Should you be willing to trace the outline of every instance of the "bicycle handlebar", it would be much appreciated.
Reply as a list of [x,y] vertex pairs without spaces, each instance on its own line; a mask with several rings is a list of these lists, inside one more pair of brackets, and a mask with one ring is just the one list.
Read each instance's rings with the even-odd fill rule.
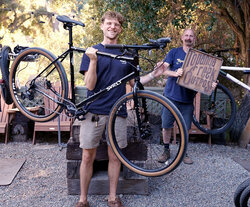
[[163,37],[165,38],[160,38],[156,40],[150,40],[149,39],[150,43],[141,45],[131,45],[115,44],[109,44],[105,45],[105,48],[109,48],[124,49],[131,49],[142,50],[159,49],[165,48],[167,44],[171,42],[171,39],[168,37]]
[[[113,44],[108,44],[104,45],[105,48],[116,49],[129,49],[142,50],[161,49],[165,47],[166,47],[167,43],[168,43],[172,40],[168,37],[163,37],[165,38],[160,38],[156,40],[150,40],[149,39],[150,43],[141,45],[131,45]],[[134,60],[134,57],[124,55],[120,55],[109,53],[98,51],[95,54],[105,56],[118,59],[132,61]],[[86,52],[86,50],[81,48],[73,47],[71,47],[79,51]]]

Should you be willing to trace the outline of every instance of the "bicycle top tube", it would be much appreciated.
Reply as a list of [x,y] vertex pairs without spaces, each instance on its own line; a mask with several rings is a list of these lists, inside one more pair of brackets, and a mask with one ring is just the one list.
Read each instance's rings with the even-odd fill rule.
[[233,76],[221,70],[219,70],[219,74],[223,76],[224,77],[225,77],[235,83],[241,86],[249,91],[250,91],[250,87],[246,84],[239,80]]
[[[124,60],[132,61],[135,59],[132,57],[121,55],[120,55],[109,53],[97,51],[97,53],[95,54],[105,56],[112,58]],[[81,52],[81,53],[85,53],[86,51],[86,49],[81,48],[73,46],[70,48],[74,51]],[[69,52],[68,50],[67,53]]]

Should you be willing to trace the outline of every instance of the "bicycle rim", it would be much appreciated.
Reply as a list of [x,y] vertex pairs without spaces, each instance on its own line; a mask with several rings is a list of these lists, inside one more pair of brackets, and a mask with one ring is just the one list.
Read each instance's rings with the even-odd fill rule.
[[[136,110],[133,93],[127,94],[120,98],[113,107],[110,113],[108,124],[109,139],[111,147],[118,158],[124,165],[124,171],[130,170],[138,174],[145,176],[161,176],[174,170],[181,162],[185,153],[187,145],[187,129],[184,120],[179,111],[169,100],[157,93],[146,91],[138,91],[137,94],[138,108],[139,116],[136,115]],[[164,163],[158,162],[159,157],[162,155],[164,147],[162,140],[161,115],[163,108],[170,110],[174,117],[180,134],[178,134],[176,144],[171,144],[170,146],[171,156],[169,160]],[[128,146],[122,150],[117,143],[116,124],[116,120],[120,115],[121,111],[125,109],[127,113],[126,122],[126,126]]]
[[65,72],[62,65],[58,61],[51,65],[51,63],[56,57],[50,52],[40,48],[30,48],[23,51],[15,60],[12,65],[10,73],[10,91],[13,99],[16,105],[23,114],[29,118],[34,121],[44,122],[49,121],[57,117],[63,109],[63,103],[68,93],[68,86]]
[[236,115],[236,105],[233,97],[229,90],[224,86],[222,84],[218,84],[214,92],[209,96],[202,94],[201,103],[200,115],[200,119],[198,121],[195,116],[194,118],[193,116],[193,122],[197,127],[198,128],[205,133],[212,134],[217,134],[225,132],[232,125]]

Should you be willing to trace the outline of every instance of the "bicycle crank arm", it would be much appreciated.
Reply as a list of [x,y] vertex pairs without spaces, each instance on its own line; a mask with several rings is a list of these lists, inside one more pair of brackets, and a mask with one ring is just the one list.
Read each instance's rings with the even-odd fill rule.
[[75,117],[80,121],[85,120],[85,115],[86,115],[88,111],[83,109],[80,109],[76,110],[76,112]]

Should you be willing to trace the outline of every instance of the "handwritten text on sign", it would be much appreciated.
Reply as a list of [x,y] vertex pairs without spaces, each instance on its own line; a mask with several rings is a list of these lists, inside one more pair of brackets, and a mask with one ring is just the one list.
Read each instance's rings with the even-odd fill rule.
[[183,67],[182,67],[184,71],[183,75],[179,78],[177,82],[181,85],[185,87],[202,93],[210,95],[212,91],[212,83],[216,81],[223,61],[219,58],[213,56],[194,49],[190,49],[184,60]]

